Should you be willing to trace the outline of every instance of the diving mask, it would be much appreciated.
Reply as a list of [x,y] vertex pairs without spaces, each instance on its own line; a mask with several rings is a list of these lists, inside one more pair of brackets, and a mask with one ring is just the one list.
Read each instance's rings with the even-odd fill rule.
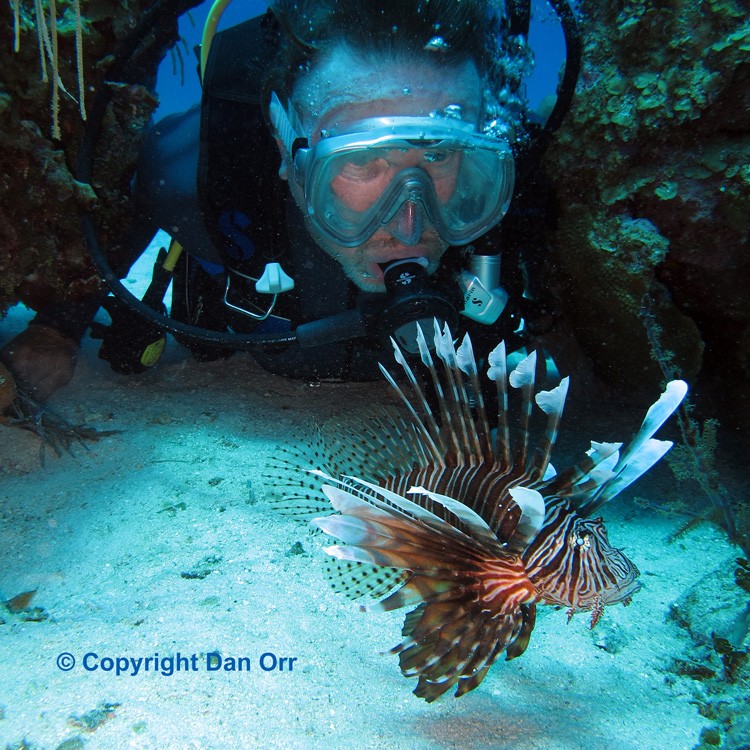
[[371,118],[349,125],[344,133],[325,134],[311,147],[294,112],[285,110],[273,93],[270,110],[271,121],[293,162],[294,177],[303,192],[308,217],[316,229],[332,241],[344,247],[353,247],[363,244],[382,226],[406,244],[418,244],[426,218],[444,242],[453,245],[464,245],[485,233],[501,220],[509,205],[514,185],[514,162],[509,143],[477,132],[475,125],[450,116],[411,117],[401,116]]

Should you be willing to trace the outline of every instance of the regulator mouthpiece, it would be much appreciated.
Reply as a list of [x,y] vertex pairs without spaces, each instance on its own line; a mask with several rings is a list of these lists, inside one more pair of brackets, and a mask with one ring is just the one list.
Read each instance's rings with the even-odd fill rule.
[[417,355],[417,325],[422,326],[423,330],[432,330],[433,318],[439,321],[441,328],[445,323],[454,328],[458,320],[457,306],[446,291],[431,283],[427,270],[429,263],[425,257],[420,257],[393,261],[387,264],[380,264],[384,274],[384,281],[388,297],[381,319],[381,333],[386,343],[391,336],[403,351]]

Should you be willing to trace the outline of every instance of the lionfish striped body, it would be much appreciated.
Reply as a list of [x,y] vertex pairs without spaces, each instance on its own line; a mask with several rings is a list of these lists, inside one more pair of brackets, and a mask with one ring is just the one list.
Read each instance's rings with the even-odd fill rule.
[[[420,328],[418,335],[420,356],[437,409],[432,411],[425,387],[394,343],[395,359],[404,370],[410,391],[408,395],[381,364],[382,371],[407,408],[407,416],[387,411],[335,431],[331,441],[319,434],[314,444],[300,447],[277,459],[276,484],[287,490],[276,506],[285,511],[312,518],[312,523],[341,542],[325,549],[335,559],[328,572],[334,588],[355,599],[367,595],[379,600],[378,608],[389,610],[415,605],[405,618],[402,642],[394,648],[404,675],[420,677],[414,693],[430,702],[455,686],[457,697],[475,688],[501,653],[511,660],[524,652],[534,627],[536,606],[539,602],[593,612],[592,623],[600,617],[605,605],[628,601],[639,588],[637,567],[620,551],[610,545],[602,519],[589,516],[653,465],[672,444],[651,438],[687,393],[683,381],[673,381],[649,411],[638,434],[620,457],[621,444],[593,443],[582,461],[558,475],[549,463],[568,387],[567,377],[553,390],[535,392],[536,355],[532,353],[508,375],[503,344],[490,353],[488,376],[497,385],[497,430],[491,428],[468,335],[457,350],[447,328],[441,331],[435,323],[434,357]],[[513,443],[508,415],[508,383],[521,392],[521,413]],[[547,417],[545,431],[535,452],[530,449],[534,400]],[[332,507],[338,513],[319,518]]]

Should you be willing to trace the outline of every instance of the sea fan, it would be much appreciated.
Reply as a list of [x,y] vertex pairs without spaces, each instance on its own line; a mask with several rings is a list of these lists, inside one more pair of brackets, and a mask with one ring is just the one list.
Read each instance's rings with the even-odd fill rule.
[[[685,396],[687,385],[674,380],[648,412],[639,432],[621,455],[621,443],[593,443],[581,462],[558,475],[550,463],[568,388],[568,377],[552,390],[536,392],[536,353],[530,354],[508,375],[503,343],[489,355],[488,375],[497,388],[497,428],[491,429],[469,336],[455,349],[450,331],[435,324],[433,350],[420,329],[417,341],[425,379],[420,379],[394,342],[395,358],[407,377],[406,392],[381,364],[383,373],[406,407],[406,415],[385,410],[325,436],[320,431],[311,442],[280,454],[273,474],[284,495],[274,503],[280,510],[304,517],[341,543],[325,548],[334,561],[327,572],[334,588],[355,599],[366,595],[379,600],[378,609],[414,608],[406,615],[400,644],[391,650],[399,656],[402,674],[420,678],[414,693],[430,702],[455,686],[457,697],[475,688],[501,653],[511,660],[524,652],[534,627],[536,603],[567,606],[569,613],[590,609],[594,626],[607,604],[627,603],[640,586],[637,568],[622,552],[610,545],[602,519],[590,516],[659,460],[672,444],[652,437]],[[533,451],[531,436],[534,402],[546,416],[545,432]],[[519,424],[510,425],[507,384],[521,393]],[[319,518],[332,507],[337,513]]]

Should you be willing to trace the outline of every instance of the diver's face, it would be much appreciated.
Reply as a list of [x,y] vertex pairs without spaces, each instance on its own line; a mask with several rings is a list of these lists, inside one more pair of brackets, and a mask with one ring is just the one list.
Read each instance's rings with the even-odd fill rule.
[[[473,63],[438,68],[425,61],[395,60],[386,56],[364,58],[342,44],[335,48],[312,70],[299,81],[294,90],[292,102],[300,116],[311,146],[321,139],[321,131],[346,132],[347,125],[370,118],[385,116],[427,116],[450,105],[460,105],[464,120],[479,121],[482,102],[482,81]],[[434,272],[447,246],[421,210],[417,217],[414,205],[406,203],[392,222],[379,228],[368,240],[356,247],[343,247],[320,233],[308,220],[304,196],[295,179],[289,181],[292,194],[305,217],[308,230],[316,242],[342,266],[348,278],[362,290],[372,292],[385,291],[380,263],[420,256],[429,259],[429,273]],[[342,180],[330,186],[344,204],[358,211],[376,198],[368,193],[376,187],[373,181]],[[421,165],[423,153],[417,149],[413,152],[393,154],[391,167],[395,170]],[[439,199],[442,193],[451,191],[451,174],[443,164],[443,173],[435,174],[428,168]],[[285,179],[290,165],[283,163],[280,175]]]

